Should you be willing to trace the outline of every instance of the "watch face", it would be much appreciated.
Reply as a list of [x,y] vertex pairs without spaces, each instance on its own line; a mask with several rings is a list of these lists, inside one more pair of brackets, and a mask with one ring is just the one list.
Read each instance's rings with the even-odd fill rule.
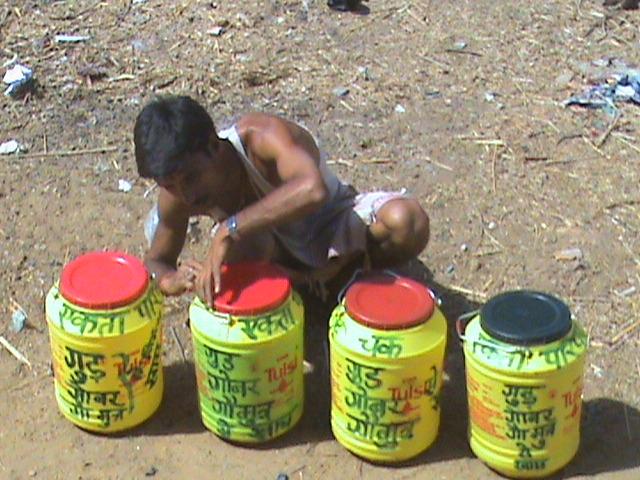
[[237,222],[236,217],[237,216],[233,215],[226,220],[226,224],[229,234],[232,238],[237,238]]

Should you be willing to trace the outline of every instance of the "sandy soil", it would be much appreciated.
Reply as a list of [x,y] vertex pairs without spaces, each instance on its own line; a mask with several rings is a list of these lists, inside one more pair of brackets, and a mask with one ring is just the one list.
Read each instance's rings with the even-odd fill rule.
[[[331,306],[308,299],[307,358],[318,366],[308,377],[304,419],[292,433],[259,449],[228,445],[204,429],[198,418],[191,347],[182,356],[172,333],[164,335],[165,399],[158,413],[145,425],[117,437],[95,436],[74,427],[60,415],[55,404],[43,299],[66,261],[90,249],[119,248],[141,256],[145,247],[141,223],[154,198],[150,183],[137,178],[132,148],[132,126],[141,105],[158,93],[189,93],[204,102],[220,127],[244,111],[257,110],[278,113],[304,123],[317,134],[333,168],[360,189],[406,187],[423,202],[432,219],[432,239],[426,251],[405,272],[429,283],[443,296],[445,313],[451,320],[500,291],[523,287],[545,290],[564,298],[592,338],[586,367],[581,451],[560,477],[640,479],[640,329],[632,327],[638,317],[640,278],[639,152],[638,107],[624,105],[621,118],[605,137],[612,120],[602,112],[563,108],[559,102],[588,85],[597,71],[589,62],[612,57],[639,64],[640,12],[606,10],[592,0],[516,2],[488,0],[370,2],[360,14],[332,13],[321,0],[221,2],[197,1],[4,1],[0,7],[0,63],[16,56],[34,69],[39,89],[25,100],[0,99],[0,141],[18,139],[32,154],[47,151],[47,156],[0,156],[0,312],[0,333],[29,358],[33,371],[18,363],[6,350],[0,351],[0,478],[90,479],[187,478],[274,479],[282,471],[294,479],[337,478],[496,478],[468,449],[463,360],[458,343],[450,336],[440,436],[433,447],[410,464],[397,467],[374,466],[353,456],[333,440],[328,423],[329,389],[321,347]],[[190,346],[185,299],[170,302],[164,328],[175,330],[183,345]],[[30,326],[19,334],[10,330],[13,299],[27,311]],[[206,219],[192,228],[187,255],[202,255]],[[91,40],[75,45],[54,43],[57,33],[90,34]],[[557,251],[579,247],[584,258],[574,261],[557,260]],[[129,193],[118,191],[119,178],[134,183]],[[220,37],[207,33],[217,25],[226,28]],[[104,147],[102,153],[67,154]],[[340,98],[335,93],[339,86],[350,90]]]

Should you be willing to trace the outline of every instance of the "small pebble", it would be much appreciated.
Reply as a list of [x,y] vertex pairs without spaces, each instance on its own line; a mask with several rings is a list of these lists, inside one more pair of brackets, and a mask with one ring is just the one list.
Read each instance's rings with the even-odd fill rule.
[[31,477],[35,477],[37,475],[37,471],[35,470],[29,470],[28,475]]
[[488,223],[487,228],[490,230],[495,230],[497,226],[498,225],[494,222],[492,221]]
[[611,60],[609,58],[605,57],[593,60],[593,65],[600,67],[607,67],[611,64]]
[[130,192],[132,188],[132,184],[128,181],[121,178],[118,182],[118,190],[119,190],[126,193]]
[[554,256],[556,260],[564,261],[579,260],[583,259],[584,255],[580,248],[569,248],[555,252]]
[[338,97],[343,97],[349,94],[349,89],[345,87],[338,87],[334,89],[333,90],[333,94]]
[[467,252],[469,249],[468,245],[465,243],[460,246],[461,253],[462,252]]
[[74,35],[58,34],[60,35],[55,35],[54,39],[55,43],[81,43],[90,40],[91,36],[81,35]]
[[142,40],[136,39],[135,39],[131,41],[131,46],[135,51],[144,52],[149,50],[147,43]]
[[591,364],[590,366],[593,371],[595,376],[599,378],[601,378],[604,376],[603,373],[603,369],[598,366],[594,364]]
[[10,86],[4,91],[4,95],[9,96],[13,96],[18,95],[26,89],[33,85],[33,70],[23,65],[16,64],[6,72],[3,78],[3,82]]
[[401,114],[406,112],[406,110],[402,105],[398,104],[395,108],[395,112]]
[[12,328],[13,332],[18,333],[22,331],[26,324],[27,318],[26,314],[22,310],[18,309],[19,310],[15,310],[12,316]]
[[490,102],[490,103],[495,101],[496,99],[496,94],[492,92],[485,92],[484,96],[485,100],[485,101]]
[[150,468],[145,474],[146,477],[152,477],[156,475],[158,471],[156,467],[155,466],[151,466]]
[[637,290],[635,286],[632,286],[628,288],[621,291],[615,291],[616,294],[622,297],[625,297],[630,296],[636,293]]
[[289,476],[287,474],[283,473],[279,473],[276,479],[277,480],[289,480]]
[[455,270],[455,266],[452,264],[448,266],[446,270],[446,274],[452,275]]
[[368,67],[364,66],[365,67],[359,67],[358,70],[359,72],[363,77],[365,81],[369,81],[372,80],[372,76],[370,72]]
[[224,27],[220,26],[217,26],[207,31],[207,33],[214,36],[221,36],[225,31]]
[[9,154],[18,153],[26,150],[24,146],[15,140],[10,140],[5,142],[0,145],[0,154]]
[[457,50],[463,50],[467,47],[467,43],[464,41],[458,41],[454,43],[454,48]]

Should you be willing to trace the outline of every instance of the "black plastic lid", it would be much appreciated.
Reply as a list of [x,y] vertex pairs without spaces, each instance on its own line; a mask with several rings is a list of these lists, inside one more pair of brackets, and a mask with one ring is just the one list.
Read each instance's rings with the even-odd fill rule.
[[551,343],[565,336],[571,329],[572,324],[570,311],[567,305],[560,300],[550,295],[540,292],[523,290],[503,293],[490,299],[480,310],[480,321],[482,329],[497,340],[516,345],[530,345]]

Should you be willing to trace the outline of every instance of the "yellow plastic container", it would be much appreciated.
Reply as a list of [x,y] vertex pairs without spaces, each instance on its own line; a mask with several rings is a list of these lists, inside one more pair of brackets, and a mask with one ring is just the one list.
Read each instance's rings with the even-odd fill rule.
[[153,414],[161,403],[163,388],[163,377],[161,358],[163,297],[154,283],[150,282],[144,264],[134,257],[116,252],[96,252],[84,255],[69,263],[63,271],[60,284],[52,287],[46,298],[46,316],[49,330],[55,380],[55,395],[61,413],[80,428],[102,433],[110,433],[130,428],[143,422]]
[[579,445],[584,362],[588,343],[587,335],[578,323],[572,322],[569,310],[559,299],[538,292],[519,291],[505,293],[491,299],[466,325],[458,321],[458,332],[463,340],[465,360],[470,421],[469,430],[470,446],[475,454],[490,467],[507,476],[515,478],[537,478],[549,475],[564,467],[574,457]]
[[263,442],[282,435],[294,427],[302,416],[304,397],[303,372],[303,337],[304,311],[301,299],[292,289],[290,282],[277,267],[264,263],[243,263],[225,266],[222,276],[222,292],[215,300],[215,309],[211,309],[199,299],[195,299],[190,308],[190,323],[194,348],[195,367],[199,394],[199,406],[204,426],[219,436],[230,441],[252,443]]
[[446,319],[438,308],[431,292],[424,286],[409,279],[389,274],[374,274],[359,280],[349,287],[344,301],[337,306],[331,317],[329,335],[332,403],[331,416],[332,430],[338,442],[356,455],[375,462],[398,462],[414,457],[429,447],[436,440],[440,418],[439,398],[442,381],[447,331]]

